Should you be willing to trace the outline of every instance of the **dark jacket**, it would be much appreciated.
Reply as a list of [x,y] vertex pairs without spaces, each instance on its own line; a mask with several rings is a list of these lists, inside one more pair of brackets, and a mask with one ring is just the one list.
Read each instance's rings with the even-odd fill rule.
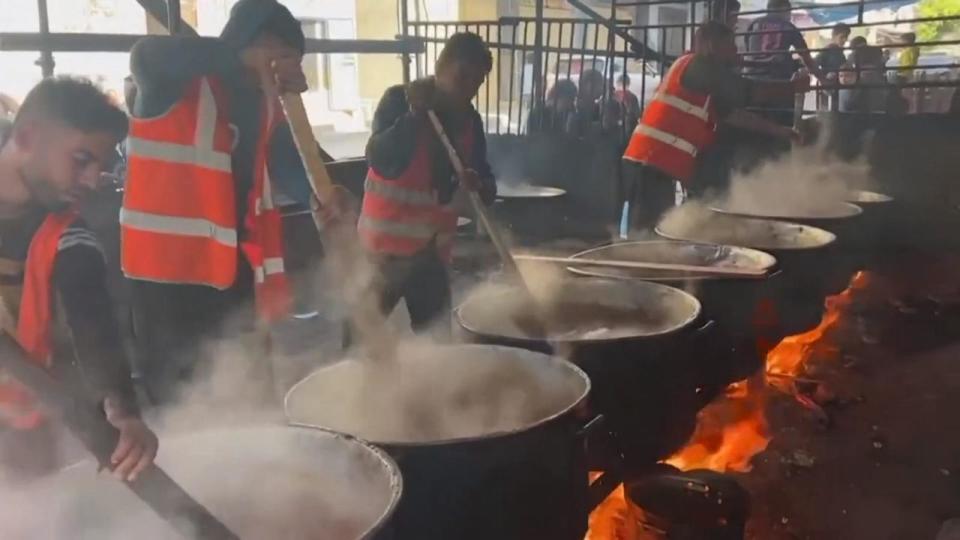
[[[409,107],[404,86],[398,85],[389,88],[379,102],[372,124],[372,134],[367,144],[366,155],[369,165],[386,179],[397,178],[407,169],[415,152],[417,141],[416,133],[421,123],[429,123],[428,119],[412,112]],[[488,204],[492,203],[496,195],[496,183],[486,155],[486,140],[480,115],[472,106],[468,117],[474,131],[473,160],[463,165],[475,170],[484,182],[479,195]],[[452,165],[440,140],[435,135],[429,138],[433,182],[438,194],[439,203],[449,203],[458,185]],[[437,113],[450,139],[455,139],[458,132],[454,127],[450,118],[439,112]]]

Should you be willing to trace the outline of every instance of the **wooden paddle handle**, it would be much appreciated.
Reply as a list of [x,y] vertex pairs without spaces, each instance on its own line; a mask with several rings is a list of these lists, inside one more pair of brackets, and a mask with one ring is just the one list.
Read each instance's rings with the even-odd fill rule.
[[[76,395],[29,358],[20,346],[12,338],[0,335],[0,367],[30,391],[46,410],[59,418],[71,434],[75,436],[103,467],[110,467],[110,458],[119,440],[119,431],[107,421],[100,406]],[[155,464],[151,464],[132,481],[123,483],[131,492],[187,539],[220,540],[239,540],[237,536]],[[5,316],[7,310],[1,309],[0,316]]]
[[311,187],[319,202],[323,205],[336,204],[334,184],[328,172],[320,153],[300,94],[288,93],[280,95],[280,100],[296,146],[304,165]]
[[573,266],[591,266],[630,269],[674,271],[692,273],[752,278],[765,277],[767,272],[763,270],[747,268],[718,267],[665,263],[643,262],[581,258],[572,258],[529,255],[516,255],[514,259],[540,262],[557,263]]
[[[468,189],[464,186],[467,190],[473,209],[492,242],[505,268],[512,272],[518,272],[516,264],[498,229],[487,212],[483,202],[475,191]],[[462,186],[466,170],[455,148],[446,133],[439,119],[433,110],[428,110],[427,114],[433,128],[445,149],[457,175],[461,180]]]

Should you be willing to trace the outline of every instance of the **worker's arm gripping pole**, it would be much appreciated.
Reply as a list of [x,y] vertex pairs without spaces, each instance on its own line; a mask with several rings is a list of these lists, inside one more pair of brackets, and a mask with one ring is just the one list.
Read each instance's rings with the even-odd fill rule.
[[[484,206],[483,202],[475,191],[467,189],[468,193],[475,212],[495,247],[506,271],[511,272],[518,272],[516,264],[499,230],[492,221]],[[463,179],[465,175],[465,168],[460,157],[445,131],[439,119],[433,110],[428,110],[427,114],[433,128],[444,147],[459,179]]]

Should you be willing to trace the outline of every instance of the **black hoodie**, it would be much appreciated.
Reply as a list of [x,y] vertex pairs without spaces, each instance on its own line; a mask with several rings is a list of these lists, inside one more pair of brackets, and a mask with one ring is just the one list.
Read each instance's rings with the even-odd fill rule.
[[[240,61],[239,54],[268,24],[272,32],[280,30],[292,45],[303,51],[304,38],[299,23],[287,9],[275,0],[241,0],[232,8],[230,18],[219,38],[175,36],[152,36],[140,40],[131,51],[130,65],[137,92],[132,114],[136,117],[145,118],[161,115],[179,100],[186,86],[201,75],[215,75],[224,83],[228,90],[230,123],[236,127],[239,134],[232,161],[236,188],[238,226],[242,226],[246,208],[246,194],[252,186],[254,151],[259,130],[261,92],[253,83]],[[269,163],[272,178],[284,194],[300,203],[309,203],[310,188],[288,129],[279,126],[270,142]]]

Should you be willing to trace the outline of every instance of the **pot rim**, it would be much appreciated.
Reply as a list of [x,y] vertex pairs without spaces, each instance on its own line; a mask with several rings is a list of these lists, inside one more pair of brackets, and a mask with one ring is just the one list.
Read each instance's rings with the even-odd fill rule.
[[[547,199],[560,197],[567,194],[566,189],[550,186],[543,186],[528,184],[529,185],[513,186],[507,183],[498,186],[507,190],[506,193],[498,192],[496,198],[505,200],[520,199]],[[519,190],[511,193],[510,189],[515,187],[528,188],[534,188],[527,191]]]
[[702,304],[696,296],[675,287],[651,281],[637,280],[615,280],[599,277],[590,277],[583,279],[577,279],[581,283],[612,283],[627,284],[632,287],[662,288],[692,304],[696,309],[683,321],[678,323],[671,328],[659,332],[640,335],[605,337],[587,339],[569,338],[552,339],[496,334],[479,330],[465,322],[462,314],[462,310],[469,300],[469,297],[454,310],[458,325],[474,335],[508,339],[518,342],[558,344],[567,345],[591,343],[613,343],[627,340],[660,338],[680,331],[692,325],[702,314]]
[[[348,359],[342,359],[318,368],[292,386],[287,392],[284,398],[284,414],[289,426],[320,430],[345,435],[367,444],[399,449],[410,448],[436,447],[485,441],[508,437],[534,429],[567,415],[587,399],[592,389],[592,384],[587,374],[572,362],[557,356],[519,348],[496,345],[465,344],[437,345],[438,348],[488,350],[493,349],[497,351],[529,356],[531,362],[541,361],[545,360],[570,371],[583,382],[583,389],[576,399],[557,412],[528,424],[507,430],[493,431],[482,435],[425,441],[378,441],[367,439],[332,428],[294,419],[291,414],[289,403],[292,396],[299,386],[316,376]],[[541,360],[534,360],[534,356],[540,356]]]
[[[760,221],[776,224],[783,224],[780,226],[789,226],[812,229],[816,231],[817,235],[823,237],[824,241],[818,245],[812,246],[784,245],[772,245],[773,243],[758,242],[750,246],[743,246],[752,249],[774,251],[772,252],[787,251],[794,252],[811,251],[825,248],[835,243],[837,239],[836,234],[823,228],[798,222],[772,218],[767,218],[755,216],[745,216],[730,214],[720,214],[732,218],[745,220]],[[666,239],[693,242],[699,242],[689,237],[684,237],[665,231],[658,226],[655,229],[656,234]]]
[[[403,495],[404,483],[400,467],[389,453],[370,443],[352,435],[321,427],[308,429],[304,427],[279,424],[254,424],[234,427],[207,427],[195,430],[176,431],[168,434],[161,433],[161,440],[174,441],[182,438],[187,444],[189,438],[196,436],[215,436],[219,434],[245,432],[296,432],[312,438],[325,438],[342,441],[348,445],[353,445],[374,458],[379,468],[386,474],[389,481],[389,501],[381,513],[359,534],[358,539],[367,539],[384,527],[394,514]],[[66,472],[92,464],[96,466],[95,460],[86,457],[60,468],[58,472],[40,481],[55,481],[55,476],[61,472]],[[322,466],[322,462],[318,462],[318,466]]]
[[[869,206],[886,204],[895,201],[895,198],[884,193],[870,190],[850,190],[848,193],[846,202],[862,206],[864,205]],[[864,200],[862,196],[866,196],[873,199],[871,200]]]
[[[829,215],[811,216],[807,216],[784,214],[775,212],[767,213],[762,212],[738,211],[733,210],[711,205],[710,210],[717,213],[745,217],[749,217],[765,219],[788,220],[796,220],[818,222],[849,219],[861,215],[864,209],[848,201],[838,201],[837,206],[838,212]],[[839,212],[839,208],[844,208],[844,212]]]
[[[687,245],[721,247],[743,252],[749,252],[765,262],[757,268],[769,272],[779,264],[775,256],[759,249],[728,244],[718,244],[714,243],[666,239],[660,240],[644,240],[620,242],[613,242],[584,250],[574,254],[571,258],[581,258],[612,247],[628,246],[646,244],[671,244],[680,246]],[[611,273],[606,273],[602,270],[587,270],[582,267],[569,266],[565,268],[570,272],[577,275],[622,280],[631,280],[648,281],[658,283],[681,283],[695,281],[745,281],[745,279],[734,276],[710,275],[671,276],[657,277],[631,276],[624,276]],[[766,280],[755,280],[760,283]],[[756,278],[745,278],[754,280]]]

